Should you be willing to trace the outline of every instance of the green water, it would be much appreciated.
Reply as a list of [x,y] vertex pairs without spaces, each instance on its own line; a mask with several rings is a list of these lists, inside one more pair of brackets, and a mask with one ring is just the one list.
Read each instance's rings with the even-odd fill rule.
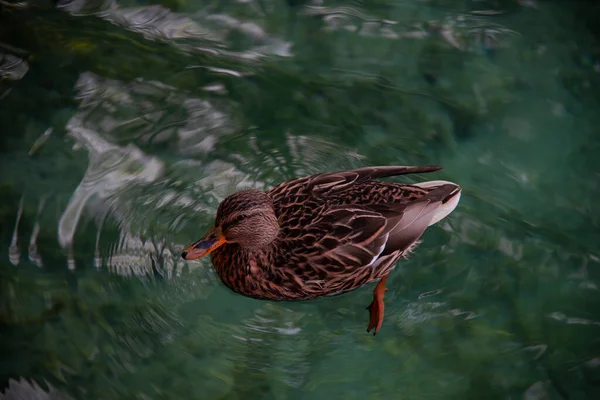
[[[600,132],[600,46],[590,24],[600,12],[590,4],[554,1],[314,1],[253,0],[234,2],[175,0],[162,2],[104,1],[18,2],[0,1],[0,216],[2,221],[0,255],[0,379],[2,398],[75,399],[600,399]],[[183,262],[179,251],[210,228],[218,203],[231,192],[248,187],[266,188],[291,178],[317,172],[379,164],[388,165],[440,164],[445,169],[426,177],[453,181],[464,187],[460,205],[447,219],[429,229],[411,259],[400,263],[388,281],[385,323],[376,338],[366,333],[372,285],[335,298],[298,303],[255,301],[230,292],[219,281],[208,260]]]

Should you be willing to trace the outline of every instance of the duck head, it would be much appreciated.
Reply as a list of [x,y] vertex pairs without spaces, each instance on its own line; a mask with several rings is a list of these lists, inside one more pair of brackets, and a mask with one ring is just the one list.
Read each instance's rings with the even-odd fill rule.
[[274,210],[272,201],[266,193],[258,190],[243,190],[229,196],[219,205],[214,226],[203,238],[188,246],[182,252],[182,257],[186,260],[194,260],[205,256],[226,243],[235,243],[247,249],[259,249],[271,243],[279,233],[279,225]]

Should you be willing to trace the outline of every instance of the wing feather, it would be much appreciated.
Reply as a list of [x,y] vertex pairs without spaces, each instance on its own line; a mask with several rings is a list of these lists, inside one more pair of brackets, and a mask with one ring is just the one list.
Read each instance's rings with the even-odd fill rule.
[[433,172],[443,168],[439,166],[379,166],[375,167],[367,167],[346,171],[340,171],[314,175],[308,178],[306,188],[307,192],[317,196],[332,193],[332,191],[339,191],[347,189],[352,185],[358,184],[367,180],[383,178],[392,176],[416,173]]
[[352,186],[368,180],[408,174],[433,172],[442,169],[442,166],[383,166],[365,167],[353,170],[324,173],[299,178],[288,181],[270,189],[267,193],[275,199],[279,199],[283,197],[289,198],[295,196],[322,196],[327,194],[344,190]]
[[419,239],[429,225],[442,201],[456,188],[451,185],[444,185],[434,189],[423,197],[413,201],[405,201],[396,203],[372,204],[333,207],[323,213],[322,218],[315,222],[313,227],[314,231],[327,232],[315,244],[320,250],[314,258],[314,262],[320,265],[345,265],[345,270],[353,270],[366,267],[379,265],[383,262],[389,261],[387,256],[393,256],[397,257],[408,252]]

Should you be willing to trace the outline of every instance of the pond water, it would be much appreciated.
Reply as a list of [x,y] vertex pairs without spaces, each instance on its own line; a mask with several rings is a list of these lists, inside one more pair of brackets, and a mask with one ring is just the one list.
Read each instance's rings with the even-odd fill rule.
[[[244,0],[226,2],[193,0],[0,1],[1,240],[0,253],[0,398],[51,399],[600,399],[600,207],[600,46],[589,25],[600,13],[592,4],[541,0],[453,1]],[[180,250],[211,227],[218,202],[236,190],[252,187],[265,189],[291,178],[314,173],[371,165],[419,165],[438,164],[445,168],[425,178],[455,181],[464,188],[460,204],[446,220],[428,229],[419,248],[389,276],[384,327],[376,337],[365,333],[373,285],[337,297],[299,303],[258,301],[234,294],[219,281],[209,259],[185,262]],[[413,182],[424,176],[408,176],[400,181]]]

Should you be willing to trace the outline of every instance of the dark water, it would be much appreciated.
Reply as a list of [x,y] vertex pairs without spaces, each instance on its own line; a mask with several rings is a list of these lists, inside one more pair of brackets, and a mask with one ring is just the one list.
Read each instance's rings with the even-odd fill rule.
[[[552,1],[291,1],[256,0],[223,2],[194,0],[36,2],[0,1],[0,191],[1,242],[0,253],[0,380],[5,398],[156,399],[600,399],[600,132],[600,48],[593,23],[600,14],[593,4]],[[218,280],[208,260],[185,262],[178,257],[182,248],[209,228],[219,201],[236,190],[249,187],[266,188],[287,179],[316,172],[378,164],[440,164],[446,168],[430,177],[458,182],[464,189],[460,205],[444,222],[429,228],[419,249],[389,277],[384,328],[376,338],[365,333],[372,285],[339,297],[302,303],[273,303],[249,299],[229,292]]]

